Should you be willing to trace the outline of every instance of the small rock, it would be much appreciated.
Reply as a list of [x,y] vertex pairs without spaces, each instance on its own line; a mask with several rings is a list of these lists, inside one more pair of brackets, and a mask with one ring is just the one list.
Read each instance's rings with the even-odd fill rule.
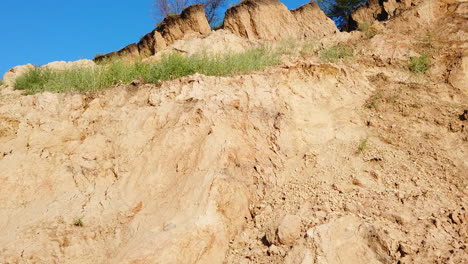
[[327,215],[327,213],[323,211],[316,211],[315,213],[315,217],[319,219],[324,219]]
[[415,254],[417,252],[417,248],[408,244],[403,243],[399,245],[398,251],[400,252],[401,256],[412,254]]
[[280,255],[281,251],[279,247],[274,245],[271,245],[269,248],[268,253],[271,255]]
[[313,256],[311,251],[304,246],[302,245],[298,245],[300,246],[294,246],[292,250],[288,252],[284,262],[286,264],[313,264],[314,262]]
[[167,223],[165,223],[163,227],[164,232],[165,231],[168,231],[177,227],[176,226],[174,223],[170,222]]
[[281,244],[288,245],[292,245],[295,241],[300,235],[302,222],[300,217],[296,215],[286,215],[281,222],[281,223],[278,228],[278,235],[279,241]]
[[460,120],[463,121],[467,121],[468,119],[468,110],[464,110],[464,111],[459,117]]
[[313,239],[314,235],[315,231],[314,233],[314,228],[311,228],[307,230],[306,235],[306,239],[311,240],[309,239]]

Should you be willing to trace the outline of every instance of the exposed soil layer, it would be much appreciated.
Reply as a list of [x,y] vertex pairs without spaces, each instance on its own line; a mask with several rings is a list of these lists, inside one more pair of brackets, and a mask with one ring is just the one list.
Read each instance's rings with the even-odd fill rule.
[[[154,85],[137,82],[87,94],[46,94],[26,95],[7,87],[0,92],[0,263],[286,263],[291,264],[358,263],[465,263],[468,259],[468,140],[467,31],[466,2],[426,0],[395,13],[391,20],[372,23],[373,32],[334,33],[320,38],[306,38],[300,51],[296,46],[284,55],[282,64],[264,71],[235,76],[209,77],[198,74]],[[176,40],[171,48],[190,54],[216,40],[235,43],[232,49],[243,50],[262,42],[249,40],[225,30],[187,40]],[[355,51],[351,58],[327,64],[320,57],[319,51],[345,44]],[[430,60],[429,70],[423,74],[410,71],[410,57],[427,56]],[[19,67],[9,75],[21,73]]]

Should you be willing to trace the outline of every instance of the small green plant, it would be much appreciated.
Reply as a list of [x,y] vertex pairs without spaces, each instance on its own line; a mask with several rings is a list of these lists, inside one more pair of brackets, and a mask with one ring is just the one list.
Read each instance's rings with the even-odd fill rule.
[[344,59],[350,57],[352,57],[354,52],[352,48],[349,46],[343,44],[339,44],[334,46],[327,49],[323,50],[319,53],[321,59],[327,62],[336,62],[339,60]]
[[4,83],[4,81],[2,80],[0,80],[0,85],[1,87]]
[[368,138],[366,138],[362,140],[361,141],[358,146],[356,153],[358,154],[362,153],[367,150],[368,146]]
[[431,61],[428,55],[426,54],[424,54],[418,57],[411,57],[410,59],[410,63],[409,68],[412,72],[419,73],[424,73],[429,70],[431,62]]
[[363,32],[366,38],[369,39],[373,37],[378,33],[376,29],[373,27],[371,22],[369,21],[365,21],[358,24],[358,30],[362,32]]
[[370,97],[365,105],[365,107],[371,109],[375,109],[383,97],[382,93],[379,91]]
[[81,217],[76,219],[75,219],[73,223],[74,226],[79,227],[83,227],[84,225]]

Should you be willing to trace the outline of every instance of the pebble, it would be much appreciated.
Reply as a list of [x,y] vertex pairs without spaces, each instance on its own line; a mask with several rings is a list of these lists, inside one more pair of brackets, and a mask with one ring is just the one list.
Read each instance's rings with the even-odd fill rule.
[[300,235],[301,231],[302,222],[300,217],[296,215],[286,215],[281,222],[281,223],[278,228],[278,235],[279,241],[281,244],[288,245],[292,245],[295,241]]

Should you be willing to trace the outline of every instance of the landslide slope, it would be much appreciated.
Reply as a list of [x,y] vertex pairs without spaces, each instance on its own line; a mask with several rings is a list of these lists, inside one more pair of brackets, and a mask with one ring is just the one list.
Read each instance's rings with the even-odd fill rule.
[[[283,56],[283,64],[265,71],[234,76],[212,77],[197,74],[158,84],[119,85],[100,92],[83,94],[76,93],[23,95],[10,89],[1,89],[0,96],[0,263],[331,263],[464,263],[468,258],[468,192],[468,92],[466,84],[467,68],[466,2],[427,0],[393,13],[391,20],[373,22],[374,35],[365,32],[337,33],[326,29],[321,37],[314,33]],[[338,44],[354,49],[354,57],[326,63],[323,53]],[[408,67],[410,57],[428,52],[431,59],[430,69],[425,73],[412,73]],[[238,40],[239,35],[224,28],[223,34],[215,33],[191,38],[189,43],[200,43],[219,38]],[[292,22],[295,13],[307,18],[312,5],[286,14]],[[253,10],[271,9],[277,1],[260,1],[268,5]],[[246,3],[234,8],[233,14],[244,14]],[[251,24],[233,23],[238,28],[262,28]],[[253,39],[266,34],[258,31]],[[304,39],[300,33],[295,41]]]

